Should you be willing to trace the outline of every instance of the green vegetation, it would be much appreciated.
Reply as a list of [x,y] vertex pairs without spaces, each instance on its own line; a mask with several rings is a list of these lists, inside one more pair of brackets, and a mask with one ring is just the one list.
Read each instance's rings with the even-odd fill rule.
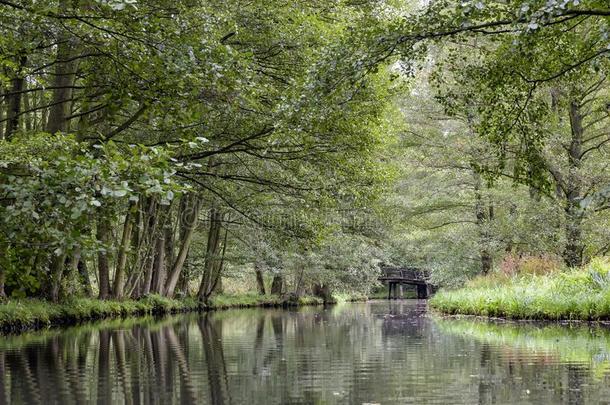
[[366,296],[379,287],[377,279],[383,264],[426,268],[437,285],[458,286],[480,273],[489,273],[511,257],[557,257],[574,269],[610,252],[610,175],[607,164],[610,142],[608,106],[610,66],[610,9],[604,0],[483,0],[441,0],[423,4],[406,0],[323,1],[63,0],[40,1],[0,2],[0,300],[31,299],[65,303],[81,297],[104,300],[138,300],[151,294],[166,298],[191,297],[202,306],[231,305],[233,293],[279,297],[297,302],[310,295],[332,303],[333,293]]
[[602,326],[595,327],[583,326],[547,325],[543,326],[519,323],[504,323],[497,324],[492,322],[460,319],[444,319],[436,324],[444,332],[457,336],[474,339],[482,343],[501,348],[506,356],[515,355],[526,355],[529,359],[539,357],[543,359],[553,358],[555,362],[588,364],[592,374],[602,377],[610,368],[610,334],[606,328]]
[[560,320],[610,320],[610,262],[606,259],[595,259],[589,265],[579,269],[570,269],[566,270],[532,266],[531,260],[521,267],[526,270],[514,274],[496,273],[474,279],[463,288],[456,290],[441,290],[429,301],[432,307],[444,313],[499,317],[519,319]]
[[0,306],[0,329],[7,331],[20,331],[28,329],[36,329],[51,326],[74,324],[97,319],[125,317],[137,315],[172,313],[194,310],[198,310],[198,304],[196,300],[173,300],[158,296],[150,296],[139,300],[107,301],[83,298],[79,298],[61,303],[53,304],[45,301],[32,299],[12,300]]
[[[121,301],[78,298],[61,303],[51,303],[41,300],[32,299],[12,300],[0,306],[0,331],[21,331],[29,329],[38,329],[52,326],[69,325],[107,318],[122,318],[134,316],[170,314],[184,312],[217,310],[233,308],[302,306],[325,304],[321,297],[303,296],[290,299],[271,295],[263,296],[252,294],[232,295],[219,294],[213,297],[208,304],[202,305],[194,298],[172,299],[156,295],[147,296],[138,300],[125,300]],[[343,295],[339,299],[354,300],[359,299]]]

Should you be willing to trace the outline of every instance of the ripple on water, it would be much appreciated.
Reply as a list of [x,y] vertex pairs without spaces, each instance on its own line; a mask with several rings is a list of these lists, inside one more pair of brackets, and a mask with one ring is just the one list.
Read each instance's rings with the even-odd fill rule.
[[0,338],[0,404],[79,404],[83,403],[182,404],[194,403],[209,404],[469,404],[476,403],[513,404],[607,403],[610,396],[610,332],[605,328],[506,323],[498,324],[468,320],[439,320],[426,315],[424,302],[407,300],[400,302],[378,302],[292,311],[251,309],[170,317],[158,320],[129,320],[117,327],[117,322],[103,322],[95,325]]

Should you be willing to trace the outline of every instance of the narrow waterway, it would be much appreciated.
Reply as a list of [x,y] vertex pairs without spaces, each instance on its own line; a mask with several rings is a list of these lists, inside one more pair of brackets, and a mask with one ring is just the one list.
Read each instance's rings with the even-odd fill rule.
[[610,330],[604,328],[523,324],[495,324],[470,320],[443,320],[427,315],[425,301],[406,300],[337,305],[326,309],[310,307],[296,310],[246,309],[169,317],[164,319],[140,318],[0,338],[0,404],[318,404],[493,404],[586,404],[610,403]]

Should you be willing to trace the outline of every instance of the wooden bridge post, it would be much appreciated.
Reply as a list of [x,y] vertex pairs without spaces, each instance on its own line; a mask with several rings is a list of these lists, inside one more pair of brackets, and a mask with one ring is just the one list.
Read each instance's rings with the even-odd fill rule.
[[404,299],[404,295],[403,286],[402,284],[399,284],[398,289],[399,287],[399,299]]
[[429,294],[428,293],[428,285],[426,284],[418,284],[417,287],[417,298],[420,299],[427,299]]

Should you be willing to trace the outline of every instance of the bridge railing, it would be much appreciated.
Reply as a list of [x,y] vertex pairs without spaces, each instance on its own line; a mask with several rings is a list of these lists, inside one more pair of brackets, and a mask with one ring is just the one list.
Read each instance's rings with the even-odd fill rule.
[[430,277],[427,271],[415,268],[393,268],[387,267],[382,269],[382,277],[387,278],[399,278],[417,280],[426,280]]

